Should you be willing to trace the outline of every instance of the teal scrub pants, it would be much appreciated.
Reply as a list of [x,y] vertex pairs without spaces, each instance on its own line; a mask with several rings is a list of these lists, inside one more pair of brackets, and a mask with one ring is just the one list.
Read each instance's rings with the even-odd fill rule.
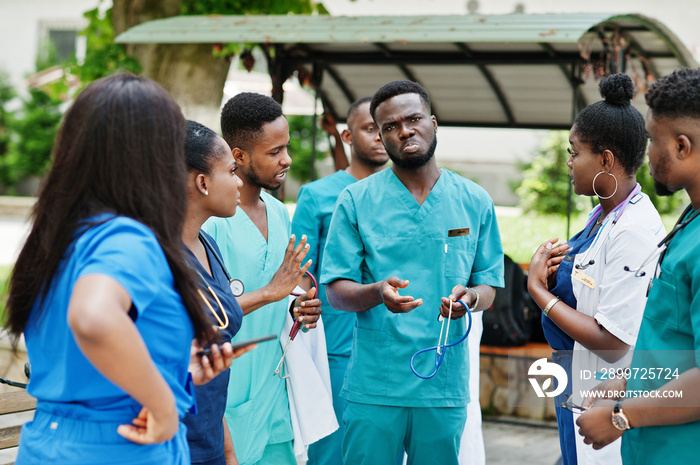
[[308,465],[342,465],[342,450],[341,448],[345,430],[342,420],[345,409],[345,402],[344,398],[340,396],[349,359],[349,356],[339,356],[329,355],[328,359],[334,411],[340,427],[335,432],[328,436],[309,446],[308,457]]
[[467,407],[432,407],[428,408],[408,407],[400,407],[364,404],[347,401],[344,421],[346,430],[343,442],[343,460],[346,465],[390,465],[396,463],[396,459],[404,445],[408,458],[407,465],[439,464],[444,465],[458,465],[458,455],[462,435],[467,416]]

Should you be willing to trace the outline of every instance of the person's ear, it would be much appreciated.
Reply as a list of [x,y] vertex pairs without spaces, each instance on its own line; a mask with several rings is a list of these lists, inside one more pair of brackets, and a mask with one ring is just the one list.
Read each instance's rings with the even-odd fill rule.
[[346,144],[350,146],[352,145],[352,134],[348,129],[344,129],[340,135],[342,141]]
[[691,153],[693,149],[691,141],[689,137],[684,134],[679,134],[676,138],[676,147],[678,154],[678,159],[684,159],[688,157]]
[[200,173],[196,176],[195,181],[196,187],[198,191],[204,195],[208,195],[207,176],[202,173]]
[[602,162],[603,168],[607,169],[608,172],[612,170],[614,166],[615,162],[615,157],[613,153],[609,150],[608,151],[607,149],[603,151],[602,156]]
[[431,120],[433,124],[435,131],[436,133],[437,131],[438,125],[436,117],[433,115],[431,115]]
[[232,149],[232,154],[235,160],[237,165],[246,165],[246,162],[249,157],[249,154],[245,151],[237,147],[236,147]]

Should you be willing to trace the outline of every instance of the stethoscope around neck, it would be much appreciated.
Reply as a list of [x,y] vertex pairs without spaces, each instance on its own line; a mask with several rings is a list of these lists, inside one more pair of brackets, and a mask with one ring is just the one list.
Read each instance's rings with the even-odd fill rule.
[[200,231],[198,236],[200,240],[207,250],[209,250],[222,269],[229,283],[229,286],[234,297],[240,297],[244,292],[245,288],[242,281],[237,279],[233,279],[230,275],[225,265],[221,256],[219,255],[205,235]]
[[691,216],[684,220],[683,220],[693,208],[692,205],[688,205],[682,214],[674,227],[657,245],[657,246],[641,264],[636,268],[631,268],[628,266],[624,266],[624,271],[633,272],[635,277],[644,277],[647,273],[642,270],[645,266],[653,261],[657,257],[659,257],[658,264],[660,264],[667,249],[668,245],[678,232],[679,232],[700,214],[700,210],[695,211]]
[[[622,202],[608,214],[600,225],[600,228],[593,243],[588,249],[586,253],[593,249],[601,235],[600,233],[607,224],[610,217],[612,216],[612,226],[616,225],[624,212],[627,206],[633,198],[641,192],[641,186],[638,182],[635,187],[623,202]],[[595,264],[595,259],[600,251],[599,247],[595,252],[593,258],[589,259],[587,263],[583,263],[584,259],[579,263],[574,265],[574,269],[582,271]],[[589,219],[584,227],[584,231],[588,229],[600,214],[602,210],[602,206],[598,204],[591,214]]]

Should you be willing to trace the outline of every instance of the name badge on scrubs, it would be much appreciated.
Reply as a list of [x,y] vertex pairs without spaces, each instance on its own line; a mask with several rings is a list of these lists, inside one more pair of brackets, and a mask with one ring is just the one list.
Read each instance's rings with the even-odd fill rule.
[[595,280],[578,269],[573,269],[572,277],[586,286],[592,289],[595,287]]
[[470,229],[468,228],[461,228],[457,229],[454,229],[448,230],[448,237],[455,237],[469,235]]

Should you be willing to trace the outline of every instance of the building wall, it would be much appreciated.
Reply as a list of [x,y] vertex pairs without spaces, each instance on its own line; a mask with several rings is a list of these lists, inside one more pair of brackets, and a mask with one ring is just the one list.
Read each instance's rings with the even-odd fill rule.
[[24,79],[35,71],[35,64],[41,38],[47,36],[49,30],[79,30],[85,27],[86,23],[82,13],[98,6],[98,0],[0,0],[0,70],[7,72],[10,76],[11,82],[15,87],[21,86]]

